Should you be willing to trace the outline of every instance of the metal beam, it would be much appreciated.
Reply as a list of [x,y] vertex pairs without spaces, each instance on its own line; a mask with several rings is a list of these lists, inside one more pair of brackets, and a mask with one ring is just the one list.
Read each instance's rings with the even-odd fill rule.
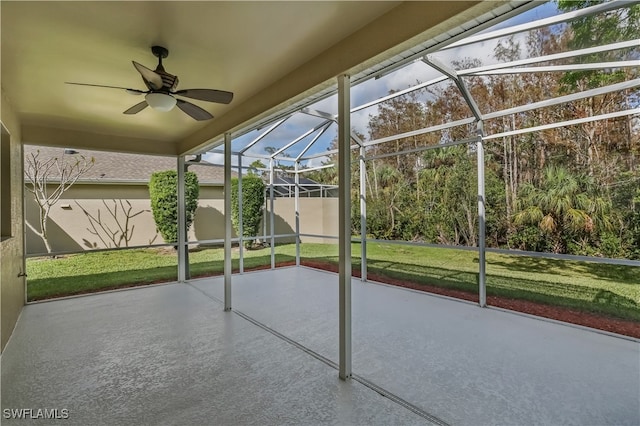
[[[476,121],[474,117],[470,117],[464,119],[432,126],[425,128],[385,137],[363,143],[363,146],[367,147],[404,138],[423,134],[442,130],[463,125],[470,124]],[[332,150],[329,150],[302,158],[300,160],[307,160],[338,153],[337,148]],[[358,145],[353,145],[350,149],[357,149]]]
[[351,138],[352,139],[356,142],[359,147],[363,147],[364,145],[364,141],[358,136],[356,132],[352,130],[350,134]]
[[224,146],[225,147],[224,154],[224,212],[225,230],[224,253],[224,311],[231,311],[231,284],[232,264],[231,239],[232,235],[231,208],[231,147],[232,139],[230,133],[225,133],[224,138],[225,139]]
[[328,123],[307,145],[296,158],[295,161],[298,162],[315,143],[326,131],[331,125],[333,123]]
[[304,108],[299,111],[304,114],[317,117],[332,121],[337,123],[337,116],[333,114],[326,112],[313,109],[309,108]]
[[364,144],[366,147],[379,144],[386,142],[427,133],[443,130],[459,126],[473,123],[476,120],[472,117],[463,119],[432,126],[425,128],[407,132],[392,136],[381,138],[367,142]]
[[[640,45],[640,39],[632,40],[587,48],[548,55],[495,64],[462,70],[456,73],[461,76],[468,75],[472,75],[481,72],[532,64],[536,63],[553,61],[561,59],[566,59],[614,50],[637,47]],[[434,58],[426,59],[427,63],[432,62]],[[640,62],[636,61],[636,66]]]
[[187,246],[186,223],[186,198],[185,175],[186,168],[184,156],[179,156],[177,160],[177,231],[178,259],[178,282],[185,282],[189,277],[188,269],[189,269],[187,253],[188,245]]
[[275,228],[274,197],[274,159],[271,157],[269,166],[270,168],[270,172],[269,179],[270,183],[269,187],[270,217],[270,247],[271,265],[271,269],[275,269]]
[[423,60],[429,65],[452,79],[458,88],[477,121],[482,120],[482,114],[476,103],[463,80],[461,79],[456,71],[435,58],[428,55]]
[[350,77],[346,75],[339,75],[338,80],[338,130],[339,192],[339,378],[345,380],[352,376],[351,286],[352,273],[351,268],[351,203],[350,199],[351,179],[350,114],[349,108],[350,104]]
[[553,98],[533,103],[486,114],[483,119],[487,120],[523,112],[570,102],[577,100],[623,90],[635,87],[640,86],[640,78],[636,79],[584,91],[568,95]]
[[289,115],[277,121],[269,127],[266,131],[262,133],[252,141],[245,146],[239,153],[242,154],[256,144],[265,137],[272,131],[288,119],[292,115]]
[[367,281],[367,224],[366,183],[366,174],[365,147],[361,146],[359,152],[360,184],[359,190],[360,202],[360,214],[361,254],[361,281]]
[[295,223],[296,245],[296,266],[300,266],[300,221],[299,198],[299,191],[300,187],[299,178],[300,180],[299,171],[299,162],[296,161],[294,166],[295,170],[295,176],[294,174],[295,184],[295,200],[294,204],[295,210]]
[[584,17],[624,7],[632,6],[637,3],[637,0],[614,1],[602,3],[597,5],[543,19],[538,20],[486,33],[464,38],[462,40],[452,43],[447,46],[441,48],[440,50],[448,49],[497,38],[526,31],[569,21],[582,17]]
[[367,103],[358,106],[351,109],[351,113],[353,113],[372,106],[383,102],[406,94],[429,86],[443,81],[447,80],[447,76],[443,76],[428,81],[423,83],[418,84],[403,90],[395,92]]
[[239,249],[239,272],[240,274],[244,273],[244,255],[243,250],[244,240],[243,217],[243,202],[242,179],[242,154],[238,154],[238,227]]
[[415,148],[399,151],[365,157],[365,160],[369,161],[370,160],[378,159],[407,154],[421,152],[429,150],[443,148],[462,144],[475,143],[477,140],[477,136],[472,138],[467,138],[450,142],[433,145],[427,145]]
[[274,158],[281,153],[302,140],[314,132],[331,123],[331,120],[325,120],[325,121],[311,129],[306,132],[276,151],[271,155],[271,158]]
[[477,199],[479,238],[478,244],[479,266],[478,280],[479,302],[480,307],[486,307],[486,240],[485,199],[485,162],[483,136],[483,124],[481,121],[477,123],[477,142],[476,146],[477,154],[477,173],[478,199]]
[[581,70],[591,70],[614,69],[632,67],[640,67],[640,61],[634,60],[636,61],[625,61],[603,62],[579,64],[557,65],[513,68],[491,69],[476,71],[470,75],[501,75],[529,73],[556,72],[567,72]]
[[299,171],[298,173],[304,173],[316,170],[319,170],[327,168],[331,168],[337,166],[333,163],[329,163],[324,165],[306,168]]
[[485,141],[493,139],[528,133],[555,128],[602,120],[637,114],[640,114],[640,107],[632,109],[594,116],[571,120],[561,122],[521,129],[489,135],[483,138]]
[[[478,24],[474,23],[473,27],[460,30],[454,30],[443,33],[433,39],[432,44],[428,46],[424,45],[415,48],[420,50],[397,61],[393,64],[382,68],[372,73],[352,81],[354,85],[371,78],[378,79],[386,75],[390,74],[411,63],[421,61],[424,55],[446,49],[450,45],[470,37],[489,28],[493,27],[506,21],[546,2],[546,0],[525,0],[511,8],[509,2],[494,9],[499,15],[495,16],[494,12],[490,12],[493,16]],[[510,10],[503,12],[505,8]],[[477,17],[474,21],[479,22]]]

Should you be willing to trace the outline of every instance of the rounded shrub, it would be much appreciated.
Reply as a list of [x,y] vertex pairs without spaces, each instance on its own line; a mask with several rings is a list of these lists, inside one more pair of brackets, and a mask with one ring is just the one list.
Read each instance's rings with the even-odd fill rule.
[[[178,232],[177,171],[173,170],[154,172],[151,177],[149,184],[149,191],[150,195],[152,212],[157,230],[168,244],[177,242]],[[194,172],[185,172],[186,221],[187,231],[193,221],[195,211],[198,205],[199,189],[199,184],[197,176]]]
[[[258,175],[249,174],[242,177],[242,211],[243,237],[247,237],[251,238],[257,236],[262,216],[265,198],[265,185],[262,179]],[[231,195],[232,203],[232,223],[237,234],[239,235],[239,215],[238,178],[232,178],[232,189]],[[245,241],[245,248],[251,248],[253,241]]]

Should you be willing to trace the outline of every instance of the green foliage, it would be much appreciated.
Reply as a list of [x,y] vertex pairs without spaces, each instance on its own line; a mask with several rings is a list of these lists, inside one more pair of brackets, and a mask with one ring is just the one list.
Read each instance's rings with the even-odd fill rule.
[[[485,174],[486,246],[507,247],[536,251],[615,257],[640,258],[640,196],[637,160],[640,150],[640,133],[632,118],[604,120],[542,132],[504,137],[486,142]],[[379,239],[397,239],[445,244],[475,246],[478,242],[476,148],[470,144],[378,159],[367,162],[367,221],[369,235]],[[525,39],[510,38],[499,43],[492,54],[499,62],[540,56],[638,38],[640,34],[640,5],[631,5],[573,20],[563,27],[534,29]],[[620,69],[577,71],[551,75],[538,73],[466,79],[467,86],[475,100],[488,111],[498,111],[558,96],[637,77],[635,68]],[[379,139],[422,128],[468,117],[468,107],[454,83],[450,82],[380,103],[377,113],[369,116],[368,139]],[[486,134],[502,133],[556,121],[608,113],[631,107],[639,102],[637,91],[622,91],[572,102],[560,111],[540,109],[484,122]],[[367,155],[373,156],[455,141],[468,137],[476,130],[470,126],[458,126],[442,132],[412,136],[369,147]],[[637,49],[630,48],[579,56],[577,63],[636,59]],[[559,8],[564,11],[581,9],[600,2],[591,0],[558,0]],[[483,65],[476,58],[454,61],[456,70]],[[359,231],[359,212],[353,208],[353,230]]]
[[[605,234],[612,230],[611,217],[611,201],[599,195],[592,179],[586,176],[572,173],[562,166],[549,166],[544,170],[542,182],[537,186],[529,183],[522,186],[519,202],[519,209],[514,218],[515,224],[521,226],[537,225],[540,231],[539,237],[549,243],[553,252],[589,255],[599,254],[598,243],[600,235],[607,235],[606,251],[611,252],[611,234]],[[528,241],[535,246],[545,245],[542,241],[534,242]]]
[[[598,44],[604,44],[635,39],[640,35],[640,5],[633,5],[626,8],[619,8],[606,13],[587,16],[570,21],[571,36],[567,44],[573,50],[592,47]],[[624,70],[617,69],[604,72],[598,70],[572,71],[565,73],[562,82],[570,88],[574,89],[583,83],[590,88],[598,87],[604,84],[610,84],[624,80]],[[623,51],[604,52],[583,56],[577,59],[581,63],[600,62],[636,58],[637,49],[627,49]],[[558,9],[565,12],[581,9],[603,3],[599,0],[558,0]]]
[[[265,186],[263,181],[258,175],[248,174],[242,178],[242,217],[243,237],[254,237],[258,235],[259,227],[261,221],[265,198]],[[233,178],[231,187],[232,189],[231,195],[232,203],[232,222],[237,234],[239,234],[239,202],[238,191],[239,185],[238,178]],[[253,241],[245,241],[245,247],[251,248]]]
[[[157,172],[152,174],[149,184],[149,189],[152,211],[155,223],[158,231],[166,243],[173,243],[177,242],[178,232],[177,171],[173,170]],[[195,211],[198,205],[199,189],[198,178],[194,172],[185,172],[186,222],[188,230],[194,218]]]

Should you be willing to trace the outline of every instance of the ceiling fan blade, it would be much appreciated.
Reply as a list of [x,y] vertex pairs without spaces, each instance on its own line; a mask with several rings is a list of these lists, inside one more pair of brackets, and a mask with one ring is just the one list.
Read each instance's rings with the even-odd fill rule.
[[226,104],[230,103],[232,101],[234,94],[231,92],[217,90],[211,89],[186,89],[173,92],[173,94],[190,98],[200,100],[211,102]]
[[131,61],[136,69],[141,75],[145,83],[150,90],[158,90],[163,87],[163,83],[161,75],[150,69],[134,61]]
[[121,87],[117,86],[101,85],[93,84],[81,83],[69,82],[65,82],[65,84],[74,85],[85,86],[94,87],[107,88],[120,89],[124,90],[128,93],[136,95],[147,93],[147,92],[136,89]]
[[181,100],[182,99],[177,99],[177,106],[184,112],[188,115],[198,121],[202,121],[214,118],[210,113],[199,107],[189,102]]
[[126,114],[131,115],[136,114],[146,108],[148,105],[146,101],[142,101],[123,112],[123,114]]

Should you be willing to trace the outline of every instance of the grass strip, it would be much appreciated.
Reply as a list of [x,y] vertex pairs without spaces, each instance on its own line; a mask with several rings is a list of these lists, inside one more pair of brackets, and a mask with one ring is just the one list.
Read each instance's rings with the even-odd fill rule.
[[[640,321],[640,267],[536,258],[487,253],[487,294],[559,306],[621,318]],[[41,258],[28,260],[28,297],[29,301],[107,289],[158,282],[175,281],[177,277],[177,253],[171,249],[139,249],[72,255],[57,259]],[[369,273],[418,285],[426,285],[477,293],[478,265],[477,253],[473,251],[379,243],[368,243],[367,248],[367,264]],[[223,253],[222,248],[204,248],[189,252],[191,276],[196,277],[223,274]],[[338,246],[330,244],[305,243],[301,245],[301,258],[334,265],[338,265]],[[271,266],[271,249],[265,249],[244,251],[244,270]],[[278,264],[295,262],[295,244],[285,244],[275,247],[275,260]],[[360,244],[354,244],[352,248],[354,270],[360,270]],[[239,270],[239,251],[234,247],[232,262],[234,271]]]

